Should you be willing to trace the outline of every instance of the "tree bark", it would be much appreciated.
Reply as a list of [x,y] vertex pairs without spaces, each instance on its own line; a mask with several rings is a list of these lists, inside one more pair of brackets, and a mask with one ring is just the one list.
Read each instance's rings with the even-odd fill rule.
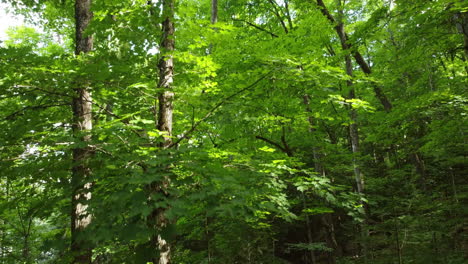
[[[92,249],[90,243],[83,238],[82,234],[91,222],[92,218],[88,211],[88,206],[85,202],[91,198],[91,185],[89,178],[91,171],[88,165],[88,160],[92,154],[91,148],[87,146],[83,147],[80,146],[73,149],[72,186],[72,201],[71,224],[71,251],[73,258],[72,263],[91,263]],[[74,89],[74,97],[72,101],[73,123],[73,134],[78,143],[82,142],[87,143],[91,140],[91,136],[89,132],[92,128],[92,100],[88,85],[85,80],[77,80]],[[91,0],[75,0],[75,23],[76,27],[75,36],[75,54],[78,55],[91,51],[93,47],[93,36],[84,36],[84,32],[88,26],[91,20],[93,15],[90,9],[91,5]]]
[[173,70],[174,63],[173,62],[173,52],[175,47],[174,34],[174,26],[173,22],[174,12],[174,4],[173,0],[163,0],[163,15],[162,30],[163,38],[160,47],[162,56],[161,57],[158,64],[159,72],[159,78],[158,87],[161,91],[158,96],[159,103],[158,120],[157,129],[165,133],[162,147],[166,147],[170,145],[172,141],[173,109],[173,102],[174,94],[172,86],[174,73]]
[[218,20],[218,0],[212,0],[211,3],[211,24],[216,24]]
[[[360,69],[367,75],[371,75],[372,71],[370,67],[362,55],[357,49],[353,48],[351,43],[349,43],[349,38],[347,34],[344,29],[341,21],[339,24],[331,14],[322,0],[317,0],[317,5],[319,6],[320,10],[325,17],[334,25],[334,28],[340,40],[343,49],[346,49],[350,51],[356,62],[360,67]],[[375,83],[372,83],[373,89],[376,96],[386,111],[390,112],[393,106],[379,85]]]
[[[356,185],[358,193],[362,193],[364,188],[363,180],[362,180],[360,168],[357,161],[356,156],[359,152],[359,138],[357,120],[357,114],[356,110],[350,107],[350,117],[351,123],[349,127],[349,133],[351,144],[352,151],[353,155],[353,163]],[[350,48],[345,38],[341,37],[345,35],[344,25],[341,21],[336,25],[337,32],[340,37],[342,48],[344,51],[348,51]],[[346,74],[351,78],[353,77],[353,73],[352,62],[349,54],[345,54],[345,66]],[[356,98],[355,92],[352,80],[347,80],[347,86],[349,90],[348,98],[352,99]]]
[[[360,147],[357,118],[357,112],[351,105],[349,114],[351,122],[349,129],[349,135],[351,144],[351,148],[353,156],[353,167],[357,191],[359,194],[363,194],[364,190],[364,183],[361,171],[357,157],[360,151]],[[339,13],[340,17],[337,24],[336,29],[341,41],[342,48],[344,51],[348,51],[352,48],[348,43],[343,22],[343,12],[341,0],[338,0],[340,8]],[[356,98],[355,92],[352,79],[353,75],[353,70],[351,58],[349,54],[345,54],[345,66],[346,74],[351,78],[347,82],[347,86],[349,90],[348,98],[352,99]],[[367,228],[366,219],[360,226],[363,242],[361,243],[363,258],[364,256],[364,263],[367,263],[368,248],[367,247]],[[366,209],[366,205],[361,201],[361,205]]]
[[[174,73],[173,69],[174,63],[172,53],[175,47],[174,32],[174,0],[163,0],[163,5],[162,40],[160,45],[161,57],[158,64],[159,74],[159,78],[158,87],[160,91],[158,95],[159,105],[157,129],[164,133],[164,139],[160,146],[162,148],[168,148],[172,143],[173,109],[173,101],[174,97],[173,86],[173,77]],[[165,237],[160,236],[161,230],[165,228],[170,224],[166,214],[167,208],[156,208],[152,213],[150,219],[150,226],[153,226],[159,234],[152,237],[153,246],[159,251],[159,258],[151,260],[155,264],[171,264],[171,246]],[[163,193],[166,198],[169,196],[170,177],[165,176],[162,180],[151,184],[151,191]]]

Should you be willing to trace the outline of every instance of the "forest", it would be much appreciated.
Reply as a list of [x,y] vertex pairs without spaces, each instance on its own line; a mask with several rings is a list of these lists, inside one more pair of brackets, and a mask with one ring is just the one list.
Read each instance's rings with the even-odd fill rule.
[[6,39],[0,42],[0,264],[60,263],[135,264],[455,264],[468,263],[468,1],[455,0],[0,0],[9,12],[26,17],[27,24],[8,28]]

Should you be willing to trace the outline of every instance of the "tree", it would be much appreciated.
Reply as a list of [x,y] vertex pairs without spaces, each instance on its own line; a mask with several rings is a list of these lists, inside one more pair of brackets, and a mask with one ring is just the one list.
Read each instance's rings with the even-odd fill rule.
[[[86,79],[77,80],[72,103],[73,119],[73,133],[78,145],[85,144],[85,146],[79,146],[73,149],[72,186],[72,202],[71,225],[72,234],[71,243],[71,251],[74,258],[73,263],[90,263],[92,255],[92,247],[90,243],[82,234],[91,222],[93,218],[88,211],[86,201],[91,199],[91,190],[92,184],[90,181],[91,170],[88,164],[88,160],[92,154],[92,148],[88,145],[91,140],[91,136],[89,133],[92,128],[92,101],[91,94]],[[93,39],[92,35],[86,35],[86,30],[92,18],[91,5],[91,0],[75,0],[75,21],[76,25],[75,46],[75,55],[79,55],[87,53],[91,51],[93,47]]]
[[[175,46],[174,29],[174,0],[164,0],[162,8],[162,39],[160,47],[161,53],[158,65],[159,73],[158,90],[159,88],[158,99],[159,108],[158,111],[158,119],[157,128],[163,135],[164,141],[158,146],[163,149],[170,146],[172,142],[173,112],[173,106],[174,94],[173,90],[174,64],[173,54]],[[171,247],[169,241],[159,233],[170,224],[166,214],[167,209],[162,207],[156,209],[152,214],[150,219],[152,227],[159,232],[152,240],[154,244],[159,251],[159,259],[154,259],[152,263],[167,264],[171,263]],[[155,191],[161,193],[165,196],[169,196],[169,189],[171,180],[167,175],[161,181],[152,183],[151,188]]]

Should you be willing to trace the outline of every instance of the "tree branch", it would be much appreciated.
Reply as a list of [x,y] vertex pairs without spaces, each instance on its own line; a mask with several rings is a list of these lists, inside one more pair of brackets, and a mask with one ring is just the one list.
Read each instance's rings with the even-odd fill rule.
[[256,137],[255,135],[255,138],[266,142],[274,146],[283,152],[287,153],[286,152],[286,151],[280,144],[273,141],[269,139],[262,136],[257,135]]
[[22,85],[15,85],[11,87],[14,88],[33,88],[28,90],[18,92],[19,94],[8,95],[0,97],[0,100],[2,100],[19,96],[36,91],[40,91],[46,93],[46,94],[55,95],[71,98],[73,97],[73,96],[61,93],[50,91],[47,90],[36,86]]
[[[369,65],[365,60],[361,53],[357,49],[353,48],[353,44],[349,42],[349,37],[345,31],[342,25],[339,24],[329,11],[322,0],[316,0],[318,6],[323,15],[330,21],[340,39],[343,50],[349,50],[362,71],[367,75],[371,75],[372,71]],[[391,111],[392,105],[385,94],[382,90],[380,86],[373,82],[372,84],[374,92],[377,98],[381,103],[387,112]]]
[[269,34],[274,38],[278,38],[278,34],[277,36],[275,33],[268,31],[268,30],[261,27],[255,24],[244,20],[236,19],[231,19],[234,21],[244,22],[245,23],[252,27],[253,27],[261,31],[265,32]]
[[288,144],[285,137],[285,129],[283,125],[282,129],[282,133],[281,140],[284,147],[283,148],[285,153],[290,157],[294,156],[293,155],[293,152],[289,145]]
[[272,4],[274,11],[274,13],[280,22],[286,34],[289,33],[288,29],[285,24],[284,21],[281,16],[277,7],[277,3],[273,0],[267,0]]
[[288,0],[284,0],[285,7],[285,11],[289,26],[292,31],[293,29],[293,25],[291,15],[290,13]]
[[52,104],[44,105],[30,106],[26,106],[21,109],[14,112],[10,114],[3,118],[3,120],[12,120],[12,119],[28,110],[42,109],[46,109],[51,107],[55,107],[71,105],[68,103],[63,103],[61,104]]
[[180,143],[183,139],[186,139],[189,135],[195,131],[198,126],[209,118],[213,114],[217,111],[219,107],[220,107],[228,101],[247,90],[248,90],[254,87],[261,81],[271,74],[272,71],[271,71],[261,77],[254,82],[253,83],[229,96],[226,97],[219,102],[206,113],[204,117],[195,123],[192,127],[176,137],[178,137],[178,140],[170,144],[165,148],[171,148],[175,146]]

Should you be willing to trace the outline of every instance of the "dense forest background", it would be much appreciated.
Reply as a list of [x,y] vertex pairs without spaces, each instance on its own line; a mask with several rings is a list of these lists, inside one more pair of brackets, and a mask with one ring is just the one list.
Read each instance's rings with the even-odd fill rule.
[[392,263],[468,263],[467,95],[468,73],[468,1],[456,0],[139,0],[1,0],[11,6],[11,11],[25,16],[35,27],[11,27],[8,39],[0,45],[0,263],[213,263],[302,263],[309,264]]

